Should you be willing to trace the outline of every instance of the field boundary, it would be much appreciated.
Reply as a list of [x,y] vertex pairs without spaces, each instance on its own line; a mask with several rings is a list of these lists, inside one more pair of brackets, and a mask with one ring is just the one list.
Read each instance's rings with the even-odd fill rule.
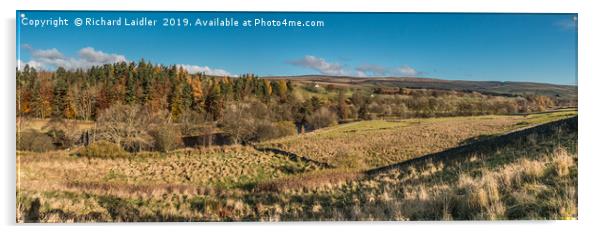
[[511,143],[516,140],[521,140],[529,135],[536,133],[539,134],[543,134],[550,133],[560,128],[563,128],[572,132],[578,130],[578,116],[568,118],[542,124],[524,129],[515,130],[500,136],[482,140],[435,153],[429,154],[416,158],[376,168],[370,169],[364,172],[366,175],[371,176],[397,169],[400,169],[417,164],[430,162],[434,163],[445,160],[452,160],[466,157],[472,152],[486,148],[496,148]]

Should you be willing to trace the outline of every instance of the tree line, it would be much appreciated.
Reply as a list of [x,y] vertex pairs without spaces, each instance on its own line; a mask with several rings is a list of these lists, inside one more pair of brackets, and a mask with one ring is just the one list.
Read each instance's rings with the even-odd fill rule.
[[[213,76],[200,73],[191,74],[179,66],[155,65],[142,60],[137,63],[125,62],[95,66],[85,69],[69,70],[59,67],[53,72],[39,71],[27,65],[17,72],[17,116],[21,119],[50,119],[43,132],[30,132],[18,139],[20,149],[39,149],[66,148],[72,145],[86,145],[90,141],[101,141],[113,143],[128,151],[158,150],[167,151],[182,146],[182,136],[211,136],[219,132],[227,135],[234,144],[257,142],[330,126],[343,122],[362,120],[379,119],[526,113],[545,110],[559,105],[554,99],[546,96],[529,95],[513,97],[486,95],[482,93],[403,88],[388,93],[378,88],[345,87],[329,85],[322,87],[316,84],[289,80],[263,79],[253,74],[244,74],[237,77]],[[93,131],[84,133],[67,120],[91,120],[96,122]]]
[[251,97],[268,102],[273,100],[284,101],[292,90],[292,83],[283,80],[273,81],[261,79],[252,74],[243,74],[239,78],[210,76],[203,73],[190,74],[180,66],[153,65],[142,60],[137,63],[132,62],[128,63],[124,62],[68,71],[61,67],[57,68],[55,72],[39,72],[27,65],[21,70],[17,70],[17,115],[22,117],[45,118],[58,118],[88,120],[95,120],[102,111],[116,104],[145,106],[153,112],[167,110],[171,115],[176,120],[189,110],[204,114],[214,120],[219,120],[223,115],[225,104],[230,101],[243,101]]

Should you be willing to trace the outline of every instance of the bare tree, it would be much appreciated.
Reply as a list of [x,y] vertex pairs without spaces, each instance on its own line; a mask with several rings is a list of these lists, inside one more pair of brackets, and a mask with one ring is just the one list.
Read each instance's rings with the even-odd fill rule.
[[222,123],[223,127],[222,128],[232,139],[235,144],[238,144],[242,142],[250,139],[255,131],[256,126],[254,117],[251,112],[249,104],[237,102],[226,107]]
[[90,120],[93,114],[96,102],[96,92],[95,87],[90,87],[83,89],[78,93],[76,103],[77,116],[78,116],[85,120]]
[[257,140],[257,129],[260,123],[265,121],[269,122],[273,120],[272,114],[265,104],[257,101],[247,103],[238,102],[230,105],[226,108],[222,122],[221,121],[222,128],[232,139],[236,144],[246,142],[252,140]]
[[131,151],[139,151],[152,145],[153,138],[149,133],[154,124],[161,121],[163,115],[159,114],[153,115],[148,111],[138,106],[117,104],[103,111],[98,118],[95,136],[97,139],[101,139],[116,143]]
[[325,107],[323,107],[318,110],[310,115],[307,120],[309,124],[312,129],[317,129],[321,128],[335,125],[337,122],[337,117],[335,113],[329,109]]

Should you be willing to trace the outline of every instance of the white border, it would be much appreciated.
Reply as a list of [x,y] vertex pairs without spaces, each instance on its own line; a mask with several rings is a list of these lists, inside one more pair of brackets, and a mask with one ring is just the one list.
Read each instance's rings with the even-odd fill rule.
[[[214,233],[218,232],[247,233],[251,232],[288,233],[328,232],[333,233],[423,233],[427,232],[454,233],[478,232],[485,233],[568,233],[601,230],[599,223],[600,200],[601,154],[597,146],[600,132],[600,105],[598,101],[602,99],[599,95],[602,86],[600,68],[601,61],[599,44],[602,40],[600,32],[602,18],[594,0],[568,1],[548,0],[407,0],[394,3],[389,0],[364,1],[356,0],[343,1],[315,0],[282,1],[274,0],[216,0],[209,2],[186,0],[165,0],[161,1],[135,0],[7,0],[2,2],[2,26],[1,47],[4,52],[0,62],[4,76],[0,80],[2,100],[1,104],[3,129],[0,142],[2,151],[2,179],[0,221],[2,233],[100,233],[105,234],[111,232],[148,233]],[[132,224],[87,224],[65,225],[14,225],[15,176],[14,172],[15,124],[15,13],[16,9],[27,10],[117,10],[232,11],[330,11],[395,12],[482,12],[579,13],[579,63],[578,67],[579,107],[579,152],[580,156],[579,169],[579,221],[523,222],[519,221],[507,222],[385,222],[299,223],[200,223],[168,224],[164,223]]]

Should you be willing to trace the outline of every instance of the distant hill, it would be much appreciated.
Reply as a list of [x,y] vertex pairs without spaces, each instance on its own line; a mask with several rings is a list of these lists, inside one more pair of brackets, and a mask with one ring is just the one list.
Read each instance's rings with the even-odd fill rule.
[[315,83],[326,85],[330,84],[340,86],[373,87],[371,88],[386,87],[414,88],[437,89],[463,91],[474,91],[483,93],[487,93],[509,95],[521,95],[530,94],[550,96],[554,96],[560,99],[573,100],[577,100],[577,86],[573,85],[562,85],[542,83],[528,82],[492,81],[478,81],[448,80],[429,78],[403,77],[356,77],[336,76],[314,75],[305,75],[303,76],[275,76],[261,77],[267,79],[282,79]]

